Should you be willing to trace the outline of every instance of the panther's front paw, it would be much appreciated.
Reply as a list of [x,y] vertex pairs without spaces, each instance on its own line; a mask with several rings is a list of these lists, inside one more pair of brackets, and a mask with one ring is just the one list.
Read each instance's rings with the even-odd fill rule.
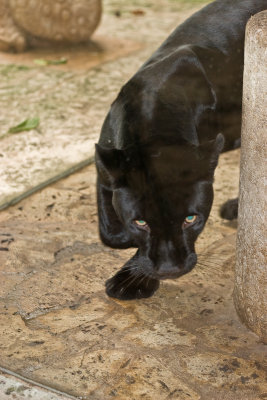
[[153,295],[159,286],[159,282],[157,279],[153,279],[146,276],[137,272],[134,274],[129,268],[123,268],[113,276],[113,277],[106,281],[106,292],[108,296],[122,300],[130,300],[134,299],[147,298]]
[[220,210],[220,216],[225,219],[230,220],[236,219],[238,215],[238,198],[233,199],[229,200],[223,204]]

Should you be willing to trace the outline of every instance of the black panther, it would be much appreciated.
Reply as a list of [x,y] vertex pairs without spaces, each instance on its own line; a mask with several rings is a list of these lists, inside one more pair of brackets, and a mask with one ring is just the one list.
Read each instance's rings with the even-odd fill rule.
[[[136,247],[138,252],[106,283],[106,291],[109,296],[121,299],[132,299],[152,296],[159,286],[159,280],[176,278],[192,270],[196,264],[195,241],[204,227],[209,215],[213,200],[213,178],[219,155],[223,152],[240,146],[242,88],[244,40],[246,23],[252,15],[267,8],[267,0],[216,0],[192,16],[176,29],[150,58],[122,88],[104,121],[99,142],[96,146],[97,192],[100,237],[105,245],[121,249]],[[237,216],[237,198],[223,205],[221,215],[229,220]]]

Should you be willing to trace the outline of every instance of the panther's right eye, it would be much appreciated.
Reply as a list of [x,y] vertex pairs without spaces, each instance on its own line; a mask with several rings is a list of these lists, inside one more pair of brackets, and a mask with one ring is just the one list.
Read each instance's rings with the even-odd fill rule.
[[141,220],[135,220],[133,221],[136,226],[141,229],[147,230],[148,231],[150,230],[149,226],[146,221],[139,219]]
[[197,215],[190,215],[186,217],[184,221],[182,226],[183,228],[187,228],[187,227],[191,226],[197,221],[198,217]]

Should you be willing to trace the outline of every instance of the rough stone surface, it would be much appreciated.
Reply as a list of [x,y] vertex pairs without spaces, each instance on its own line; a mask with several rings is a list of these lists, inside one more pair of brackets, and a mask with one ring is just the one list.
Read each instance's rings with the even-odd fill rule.
[[239,223],[238,232],[235,295],[235,304],[242,320],[267,343],[267,255],[266,222],[267,218],[266,195],[266,170],[267,132],[267,11],[263,11],[250,19],[247,26],[245,54],[243,105],[242,146],[240,185]]
[[153,298],[136,301],[118,301],[107,297],[104,290],[104,282],[133,254],[134,250],[113,250],[102,245],[98,239],[95,197],[95,170],[92,166],[43,190],[0,214],[0,237],[1,247],[7,249],[0,252],[0,279],[2,283],[0,298],[0,342],[1,366],[35,381],[83,399],[160,400],[174,399],[179,400],[258,400],[266,398],[266,373],[267,369],[266,346],[241,323],[235,311],[232,296],[234,276],[235,242],[236,224],[222,221],[218,216],[219,205],[229,197],[237,195],[239,151],[223,154],[216,175],[215,203],[207,226],[198,243],[199,263],[191,273],[175,281],[164,281]]
[[70,0],[0,0],[0,40],[0,49],[5,51],[10,50],[23,51],[30,45],[42,45],[42,40],[59,43],[79,43],[87,41],[95,30],[100,21],[101,13],[101,0],[77,0],[74,2]]

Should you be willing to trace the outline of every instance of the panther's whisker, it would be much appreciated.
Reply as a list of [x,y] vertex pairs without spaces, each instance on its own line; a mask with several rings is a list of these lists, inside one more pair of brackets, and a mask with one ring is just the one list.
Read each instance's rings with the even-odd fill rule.
[[141,284],[144,280],[146,277],[146,276],[145,274],[141,280],[140,280],[139,284],[141,285]]
[[132,276],[134,275],[130,275],[118,284],[121,286],[123,285],[134,277],[134,278],[139,275]]
[[218,259],[225,260],[229,259],[231,257],[227,256],[223,257],[219,255],[207,253],[201,253],[197,255],[199,256],[197,257],[205,257],[211,259],[209,258],[214,258]]
[[135,271],[139,269],[139,266],[133,266],[135,267],[131,266],[133,267],[123,268],[123,272]]
[[212,267],[217,268],[222,270],[222,265],[218,264],[213,264],[208,262],[202,261],[197,261],[199,262],[195,265],[205,265],[207,267]]
[[199,261],[198,264],[202,264],[207,266],[216,268],[217,267],[219,269],[223,270],[223,265],[210,262],[205,261],[203,260],[204,261]]
[[221,274],[221,271],[216,270],[212,270],[206,267],[207,266],[202,266],[202,268],[200,268],[196,271],[195,272],[200,275],[202,274],[203,275],[208,275],[216,273],[219,275]]
[[198,256],[214,257],[219,258],[226,259],[231,257],[233,255],[228,254],[230,253],[224,255],[220,253],[209,252],[205,252],[203,253],[198,253]]
[[198,260],[197,263],[201,263],[203,264],[216,266],[222,268],[223,266],[223,264],[217,263],[212,261],[206,260],[202,259],[204,260]]
[[211,265],[213,265],[223,268],[223,267],[225,264],[225,262],[218,260],[212,260],[204,258],[198,258],[197,263],[205,263]]
[[[222,266],[218,265],[210,264],[203,262],[199,262],[198,261],[197,266],[200,266],[208,268],[209,270],[213,270],[214,272],[214,270],[222,272],[223,271]],[[213,267],[212,269],[210,268]]]
[[226,259],[224,260],[215,258],[213,259],[214,258],[202,257],[198,257],[198,260],[203,261],[207,261],[216,263],[220,263],[222,266],[224,262],[225,263],[231,261]]
[[208,265],[215,266],[216,266],[223,269],[223,268],[225,264],[226,263],[221,262],[223,263],[212,261],[214,260],[208,260],[202,259],[204,260],[198,260],[198,262],[204,263]]
[[[132,281],[129,282],[127,286],[126,284],[126,287],[124,287],[122,292],[125,292],[128,287],[133,284],[135,280],[139,278],[141,275],[142,274],[138,275],[137,275],[133,277]],[[124,281],[123,283],[125,283]]]

